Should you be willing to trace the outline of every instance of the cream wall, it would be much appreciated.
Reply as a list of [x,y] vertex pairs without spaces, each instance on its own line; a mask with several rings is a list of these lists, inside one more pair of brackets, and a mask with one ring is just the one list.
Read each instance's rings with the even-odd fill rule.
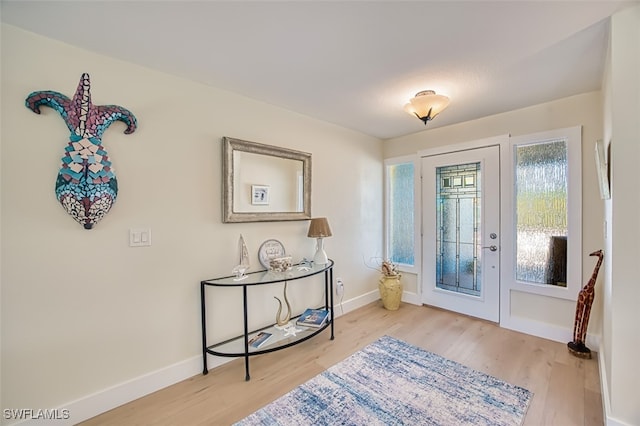
[[[603,209],[599,197],[593,146],[596,140],[602,137],[602,104],[600,92],[592,92],[455,125],[431,129],[424,130],[418,133],[385,141],[384,148],[384,157],[388,158],[416,153],[421,150],[444,145],[460,143],[507,134],[516,136],[582,125],[583,205],[583,230],[582,237],[583,251],[583,262],[582,283],[586,282],[593,272],[594,262],[587,254],[603,247]],[[551,338],[565,338],[571,336],[575,311],[575,301],[548,297],[515,291],[510,291],[511,314],[509,327]],[[602,288],[600,284],[596,288],[596,297],[588,330],[591,336],[599,336],[601,331],[602,303]]]
[[[229,274],[237,259],[237,241],[242,232],[254,267],[258,267],[257,251],[261,241],[277,237],[295,259],[313,256],[315,241],[306,237],[308,221],[238,224],[221,224],[221,137],[228,136],[313,153],[312,215],[328,217],[334,236],[324,241],[327,253],[336,261],[335,276],[344,279],[346,300],[376,291],[377,273],[365,266],[362,260],[382,251],[382,143],[377,139],[223,91],[88,52],[2,24],[2,110],[1,149],[2,408],[56,408],[181,363],[190,366],[184,374],[201,372],[199,280]],[[38,90],[55,90],[72,97],[82,72],[90,73],[92,99],[95,105],[116,104],[128,108],[138,117],[138,131],[124,136],[124,124],[116,122],[104,133],[103,142],[115,166],[120,190],[115,207],[93,230],[87,231],[68,216],[54,198],[54,184],[69,132],[58,112],[46,107],[38,116],[23,106],[28,93]],[[241,310],[237,291],[209,297],[224,317],[213,326],[212,336],[228,335]],[[262,289],[250,302],[256,313],[251,322],[273,322],[276,307],[273,297],[282,290],[273,288],[273,293]],[[151,227],[152,247],[128,248],[129,228]],[[319,301],[320,293],[307,301],[304,289],[293,289],[294,310]],[[82,420],[72,411],[72,421]]]
[[637,170],[640,159],[640,39],[640,4],[613,15],[611,22],[610,49],[604,88],[605,98],[605,141],[611,144],[611,199],[605,202],[605,215],[607,223],[607,235],[605,246],[604,314],[602,347],[599,355],[601,380],[606,387],[602,397],[606,406],[606,425],[640,425],[640,408],[637,386],[640,381],[640,370],[637,365],[638,353],[640,349],[640,333],[638,329],[638,302],[640,298],[640,249],[637,242],[640,237],[640,224],[638,212],[640,208],[640,192],[638,188]]

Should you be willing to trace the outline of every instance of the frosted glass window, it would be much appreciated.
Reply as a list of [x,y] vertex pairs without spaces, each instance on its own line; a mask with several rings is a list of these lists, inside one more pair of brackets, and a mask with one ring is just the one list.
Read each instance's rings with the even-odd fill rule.
[[548,142],[517,146],[515,151],[516,233],[516,279],[524,282],[555,285],[566,287],[567,279],[567,194],[568,187],[567,172],[567,142],[562,139]]
[[469,164],[440,167],[436,168],[436,230],[436,286],[441,289],[477,296],[481,295],[480,255],[481,251],[479,226],[481,218],[480,163]]
[[414,255],[415,240],[414,229],[414,163],[409,163],[387,165],[389,211],[388,230],[387,234],[388,240],[388,250],[387,257],[395,263],[414,266],[415,262]]

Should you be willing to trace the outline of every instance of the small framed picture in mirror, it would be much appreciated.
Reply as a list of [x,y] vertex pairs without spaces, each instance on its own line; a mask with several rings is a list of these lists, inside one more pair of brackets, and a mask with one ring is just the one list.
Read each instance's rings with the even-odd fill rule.
[[252,205],[269,205],[269,197],[270,187],[265,185],[251,185],[252,190],[251,192],[252,196],[251,201]]

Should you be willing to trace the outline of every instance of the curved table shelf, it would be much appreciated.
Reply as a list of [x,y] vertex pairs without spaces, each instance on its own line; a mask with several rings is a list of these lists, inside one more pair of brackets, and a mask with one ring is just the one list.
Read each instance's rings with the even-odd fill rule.
[[[334,262],[330,259],[327,265],[315,265],[310,268],[302,268],[297,264],[289,271],[284,272],[260,271],[248,274],[243,280],[237,280],[235,276],[229,276],[201,281],[201,305],[202,327],[203,363],[203,374],[208,375],[207,354],[224,357],[245,357],[245,380],[250,380],[249,367],[249,357],[256,355],[272,352],[293,346],[303,342],[319,334],[327,328],[331,329],[330,340],[334,339],[333,283],[333,270]],[[306,278],[324,273],[325,307],[330,313],[327,322],[318,328],[311,327],[297,326],[301,330],[293,336],[286,336],[273,325],[256,330],[248,331],[247,288],[255,286],[274,284]],[[243,333],[235,338],[209,345],[207,341],[206,324],[206,300],[205,296],[207,288],[215,288],[217,287],[242,287],[243,301]],[[261,331],[271,332],[272,336],[261,348],[254,348],[249,345],[250,337]],[[297,317],[290,319],[295,323]]]

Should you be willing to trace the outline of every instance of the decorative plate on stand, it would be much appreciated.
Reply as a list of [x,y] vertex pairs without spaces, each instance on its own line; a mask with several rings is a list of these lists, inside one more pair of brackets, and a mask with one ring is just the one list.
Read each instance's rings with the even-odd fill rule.
[[268,270],[270,266],[270,260],[274,258],[284,257],[286,253],[283,244],[279,241],[274,239],[270,239],[263,242],[260,247],[258,253],[259,260],[261,264],[264,268]]

